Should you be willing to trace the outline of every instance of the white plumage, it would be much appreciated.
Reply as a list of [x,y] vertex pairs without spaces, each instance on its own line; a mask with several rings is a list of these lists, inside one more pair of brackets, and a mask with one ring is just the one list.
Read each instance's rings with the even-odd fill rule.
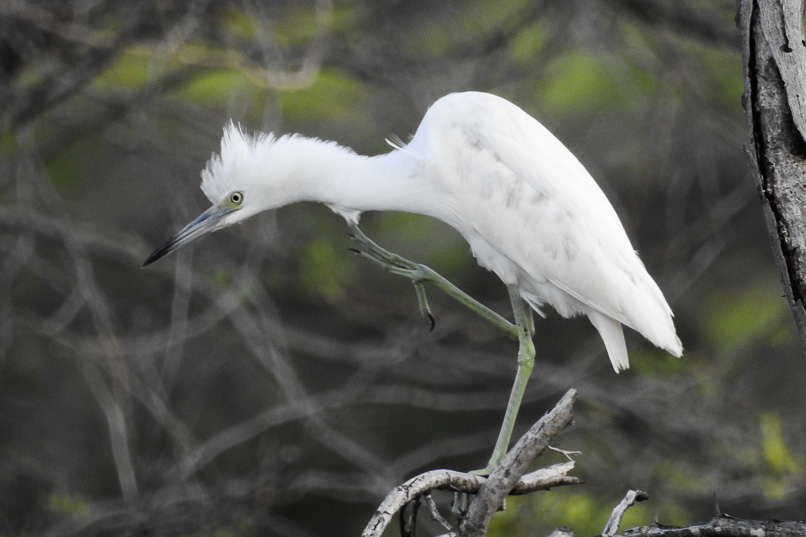
[[457,229],[468,242],[479,264],[496,273],[506,285],[516,286],[522,298],[538,312],[547,303],[565,317],[584,313],[599,331],[616,372],[629,366],[621,325],[627,325],[673,355],[681,356],[682,350],[667,302],[635,253],[618,216],[599,186],[572,153],[537,121],[509,101],[486,93],[470,92],[447,95],[432,104],[410,142],[384,155],[367,158],[335,143],[299,136],[248,135],[232,124],[226,127],[219,156],[214,155],[202,174],[202,189],[214,206],[151,255],[146,265],[203,233],[241,221],[261,211],[300,201],[320,201],[355,224],[363,211],[374,210],[407,211],[437,218]]

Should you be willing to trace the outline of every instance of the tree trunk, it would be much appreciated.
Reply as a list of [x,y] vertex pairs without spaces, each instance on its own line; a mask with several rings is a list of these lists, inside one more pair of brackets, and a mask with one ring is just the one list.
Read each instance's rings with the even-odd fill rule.
[[802,0],[740,0],[738,23],[741,30],[744,72],[743,104],[751,137],[747,149],[761,197],[765,218],[786,294],[797,324],[802,344],[806,347],[806,309],[803,302],[806,297],[806,141],[806,41],[803,36],[802,19],[803,9]]

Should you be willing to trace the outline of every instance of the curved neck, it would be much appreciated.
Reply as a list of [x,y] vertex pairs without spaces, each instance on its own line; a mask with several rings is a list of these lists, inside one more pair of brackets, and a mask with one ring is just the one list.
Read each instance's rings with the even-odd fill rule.
[[297,165],[294,180],[301,194],[298,201],[314,201],[323,203],[349,221],[357,224],[361,212],[372,210],[400,211],[435,216],[441,204],[438,196],[429,183],[421,160],[403,150],[394,150],[389,153],[372,157],[363,156],[337,144],[313,139],[298,139],[300,152],[294,157]]

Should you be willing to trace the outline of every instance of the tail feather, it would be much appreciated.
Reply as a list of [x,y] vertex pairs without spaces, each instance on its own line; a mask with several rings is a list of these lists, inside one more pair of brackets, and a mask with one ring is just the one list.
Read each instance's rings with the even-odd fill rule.
[[621,323],[604,314],[594,310],[587,313],[591,322],[598,331],[605,345],[608,355],[616,373],[629,368],[629,360],[622,327]]

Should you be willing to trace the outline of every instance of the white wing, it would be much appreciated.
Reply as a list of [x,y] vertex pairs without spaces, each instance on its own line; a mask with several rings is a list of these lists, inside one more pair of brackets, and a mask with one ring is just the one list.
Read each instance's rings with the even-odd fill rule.
[[497,273],[506,284],[518,284],[523,296],[536,308],[545,301],[564,316],[586,313],[603,336],[616,369],[626,367],[626,351],[613,350],[624,346],[616,320],[633,328],[655,344],[678,356],[683,351],[672,322],[670,307],[636,255],[617,214],[598,185],[570,151],[536,120],[504,99],[481,93],[450,94],[433,105],[410,145],[424,155],[433,187],[449,193],[453,203],[454,225],[468,241],[480,264]]

